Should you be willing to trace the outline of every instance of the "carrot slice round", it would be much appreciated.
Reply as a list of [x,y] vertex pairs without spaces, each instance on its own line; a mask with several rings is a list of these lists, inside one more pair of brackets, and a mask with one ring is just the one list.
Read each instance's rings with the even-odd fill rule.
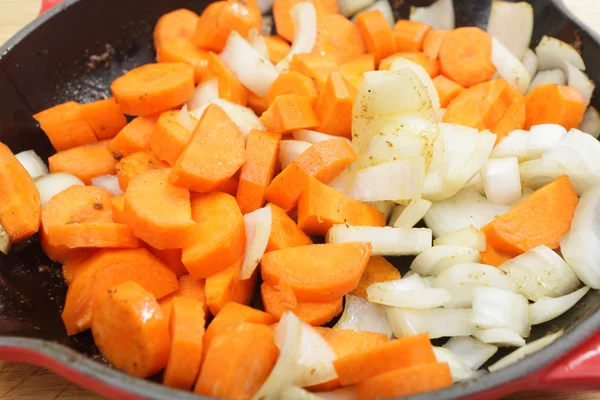
[[193,11],[186,9],[179,9],[163,15],[159,19],[155,27],[153,35],[155,48],[158,50],[164,41],[176,38],[183,38],[190,39],[193,37],[198,21],[198,15]]
[[339,14],[324,14],[317,17],[317,38],[311,53],[333,57],[338,64],[342,64],[366,52],[365,44],[359,29],[350,20]]

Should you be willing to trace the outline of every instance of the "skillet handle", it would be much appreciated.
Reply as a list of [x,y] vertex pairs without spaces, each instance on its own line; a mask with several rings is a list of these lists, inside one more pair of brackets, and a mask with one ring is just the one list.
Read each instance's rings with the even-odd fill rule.
[[41,9],[39,14],[41,15],[43,13],[49,9],[62,2],[64,0],[42,0]]

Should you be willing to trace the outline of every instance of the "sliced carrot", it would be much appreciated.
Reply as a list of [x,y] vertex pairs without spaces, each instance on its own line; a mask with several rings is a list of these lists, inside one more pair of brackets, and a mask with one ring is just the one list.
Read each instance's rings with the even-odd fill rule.
[[281,208],[273,204],[269,203],[267,206],[271,208],[272,218],[271,229],[268,243],[265,252],[267,252],[287,248],[307,245],[312,244],[312,240],[299,228],[292,218]]
[[66,103],[58,105],[37,113],[33,117],[39,122],[40,126],[50,141],[52,145],[57,151],[61,151],[97,141],[97,138],[92,128],[86,119],[81,105],[71,101]]
[[220,59],[215,53],[209,52],[208,58],[209,60],[209,66],[201,82],[204,82],[216,78],[218,83],[219,98],[241,105],[246,106],[249,94],[249,92],[240,82],[231,71]]
[[124,200],[125,202],[124,194],[122,194],[111,198],[111,204],[112,218],[113,222],[118,223],[126,223],[124,213]]
[[55,262],[62,263],[68,258],[75,249],[70,249],[65,246],[54,246],[50,245],[47,237],[42,228],[39,232],[40,240],[40,245],[43,251],[49,259]]
[[100,250],[79,267],[77,272],[68,289],[62,317],[68,335],[76,334],[90,327],[92,304],[98,295],[124,282],[131,280],[137,283],[153,294],[155,298],[159,299],[176,290],[178,286],[176,276],[157,258],[144,248],[136,249],[104,249]]
[[244,280],[240,279],[242,260],[241,260],[220,272],[213,275],[206,279],[206,293],[207,303],[211,312],[215,317],[228,302],[235,302],[241,304],[248,305],[252,298],[256,281],[256,272],[250,279]]
[[122,111],[128,115],[139,115],[146,116],[162,112],[180,105],[187,101],[194,93],[194,69],[188,65],[181,63],[160,63],[158,64],[147,64],[133,69],[116,79],[111,85],[111,90]]
[[157,49],[157,62],[162,63],[183,63],[192,67],[194,71],[194,76],[195,82],[200,82],[208,67],[208,52],[198,49],[190,39],[180,37],[163,41]]
[[[278,34],[291,43],[294,38],[294,25],[290,11],[298,3],[302,0],[276,0],[273,4],[273,15],[276,28]],[[338,13],[338,5],[336,0],[311,0],[315,8],[317,15],[324,14],[334,14]]]
[[307,76],[295,71],[289,71],[283,73],[276,78],[271,85],[267,93],[266,98],[268,105],[271,105],[276,99],[279,96],[287,94],[294,94],[307,97],[310,99],[312,105],[314,106],[317,100],[319,94],[316,86],[312,79]]
[[[289,284],[299,301],[314,302],[324,302],[336,300],[356,288],[371,254],[371,243],[341,243],[339,244],[326,244],[312,245],[283,249],[266,253],[263,257],[261,263],[261,271],[263,280],[273,286],[277,285],[282,281]],[[333,264],[336,268],[330,268]]]
[[158,50],[163,42],[175,38],[183,38],[190,39],[193,37],[198,21],[198,15],[193,11],[186,9],[179,9],[165,14],[160,17],[155,27],[153,34],[155,48]]
[[232,177],[221,186],[218,191],[225,193],[226,193],[232,196],[236,196],[237,194],[239,184],[239,180],[237,179],[238,178]]
[[153,152],[147,151],[141,151],[129,155],[121,159],[116,166],[116,170],[118,177],[119,186],[124,191],[126,190],[130,180],[135,176],[159,169],[168,168],[168,164],[158,159],[158,158]]
[[430,25],[418,21],[404,20],[398,20],[395,25],[393,30],[396,44],[396,50],[399,52],[419,52],[423,50],[423,43],[425,38],[432,28]]
[[91,183],[92,178],[99,176],[116,174],[115,167],[117,163],[107,148],[109,141],[105,140],[84,145],[61,151],[48,158],[50,172],[65,172],[76,176],[87,184]]
[[203,310],[203,304],[194,299],[178,297],[173,300],[172,310],[169,322],[169,328],[171,340],[171,346],[168,361],[164,372],[163,383],[168,386],[185,390],[190,390],[196,379],[199,374],[203,351],[203,340],[204,334],[205,314]]
[[490,35],[486,32],[476,27],[462,27],[449,32],[444,40],[439,52],[440,65],[442,74],[456,82],[462,86],[469,87],[488,80],[494,75],[496,69],[491,59],[492,49],[492,43]]
[[374,256],[369,261],[356,289],[351,292],[350,294],[367,299],[367,293],[366,289],[371,285],[375,283],[400,279],[401,277],[400,273],[396,267],[387,261],[384,257]]
[[359,13],[356,17],[356,25],[360,31],[365,42],[366,48],[368,53],[372,53],[375,57],[375,64],[377,65],[383,59],[396,52],[396,40],[392,30],[383,14],[379,9]]
[[313,79],[319,91],[325,84],[327,79],[332,72],[339,72],[340,68],[334,59],[330,56],[318,54],[297,54],[292,57],[290,65],[290,71],[294,71]]
[[152,115],[154,116],[138,117],[134,119],[121,130],[108,144],[108,149],[115,159],[117,160],[139,151],[150,150],[150,139],[157,123],[158,115]]
[[525,130],[534,125],[552,123],[562,125],[567,130],[578,127],[583,119],[585,108],[585,103],[579,92],[574,88],[567,86],[552,84],[535,87],[526,97],[527,118],[525,126]]
[[207,108],[193,132],[188,144],[174,166],[169,180],[176,185],[201,193],[213,191],[221,187],[226,181],[232,177],[245,162],[245,145],[244,138],[240,130],[223,109],[216,105],[212,104]]
[[269,327],[259,324],[243,323],[215,338],[206,350],[206,354],[200,374],[194,390],[194,393],[213,397],[233,399],[250,399],[259,389],[270,373],[279,355],[279,349],[274,345],[273,333]]
[[[154,255],[164,262],[176,275],[179,278],[188,274],[188,272],[181,260],[182,256],[182,249],[165,249],[161,250],[153,248],[149,246],[149,251]],[[180,283],[180,289],[181,287],[181,281]]]
[[326,302],[298,302],[293,308],[283,300],[281,292],[267,283],[261,284],[261,293],[264,306],[266,311],[279,321],[284,312],[291,310],[299,319],[311,325],[316,326],[322,325],[327,323],[342,312],[343,308],[343,297]]
[[197,223],[195,229],[190,233],[182,252],[182,261],[191,275],[197,278],[206,278],[219,272],[240,260],[244,254],[246,239],[243,216],[235,199],[230,195],[218,192],[196,195],[191,200],[192,217]]
[[425,37],[423,44],[423,51],[430,59],[434,60],[438,59],[440,49],[449,31],[445,30],[430,30]]
[[563,176],[539,189],[508,211],[481,229],[486,235],[487,243],[498,251],[509,256],[517,256],[533,248],[543,244],[552,249],[557,249],[560,245],[560,238],[569,231],[578,200],[577,194],[567,176]]
[[139,241],[127,224],[113,222],[112,215],[111,194],[104,189],[91,186],[72,186],[52,197],[42,212],[42,227],[50,245],[55,246],[65,246],[69,248],[95,247],[114,248],[134,248],[139,246]]
[[40,225],[41,209],[39,192],[33,180],[27,171],[16,158],[8,147],[0,142],[0,222],[10,237],[10,242],[18,242],[29,237],[37,232]]
[[62,267],[62,271],[63,277],[68,285],[71,283],[81,265],[83,265],[90,257],[94,255],[97,250],[95,249],[73,249],[63,263]]
[[158,301],[165,318],[169,321],[172,310],[173,302],[174,298],[189,298],[201,304],[206,317],[209,311],[206,299],[205,284],[205,280],[201,279],[194,279],[190,274],[179,277],[178,282],[179,288],[166,296],[165,296]]
[[81,105],[81,111],[85,119],[88,123],[99,140],[111,139],[115,136],[127,125],[127,121],[119,106],[113,98],[107,99]]
[[293,162],[274,178],[267,190],[266,195],[267,199],[285,210],[290,210],[296,205],[302,193],[307,186],[309,177],[313,177],[324,183],[328,183],[338,175],[358,158],[348,141],[337,139],[331,139],[314,144],[299,156],[297,160]]
[[389,70],[393,62],[399,58],[403,58],[418,64],[422,66],[427,72],[430,77],[433,78],[439,75],[439,71],[440,69],[438,60],[433,60],[428,57],[422,52],[401,52],[390,56],[385,59],[380,63],[379,68],[381,70]]
[[438,75],[432,80],[439,95],[440,99],[440,107],[446,108],[450,102],[460,94],[464,89],[464,87],[442,75]]
[[353,104],[356,98],[357,90],[355,86],[346,78],[340,73],[335,72],[331,73],[324,87],[321,91],[315,108],[316,114],[320,121],[320,125],[316,129],[317,131],[336,136],[351,137],[352,114]]
[[361,86],[354,83],[358,80],[362,81],[364,73],[375,70],[375,56],[372,54],[363,54],[343,64],[339,67],[341,73],[347,78],[355,84],[355,88]]
[[497,251],[492,245],[488,243],[484,251],[480,252],[481,258],[480,263],[495,266],[497,267],[501,265],[513,257],[508,256]]
[[113,367],[134,376],[145,378],[158,372],[166,365],[169,355],[170,342],[169,337],[168,325],[152,293],[137,283],[129,280],[99,292],[93,304],[91,326],[95,344],[106,359],[111,363]]
[[291,49],[290,44],[286,40],[279,36],[275,35],[265,36],[263,38],[267,47],[268,52],[270,61],[274,64],[278,63],[285,58]]
[[266,97],[260,97],[253,93],[249,91],[248,92],[247,107],[253,110],[259,117],[263,112],[267,110],[269,104]]
[[190,194],[188,190],[174,185],[169,182],[170,169],[163,170],[157,170],[133,177],[130,181],[125,195],[124,210],[126,221],[138,237],[157,249],[181,248],[190,233],[196,225],[191,216]]
[[178,116],[180,112],[172,110],[162,113],[158,119],[148,140],[153,153],[160,159],[166,161],[169,165],[173,166],[183,151],[191,136],[191,132],[184,128],[178,121]]
[[326,185],[311,177],[308,183],[298,202],[298,225],[305,233],[324,236],[332,225],[337,224],[345,224],[363,226],[386,226],[386,218],[381,212],[374,208],[355,199],[349,197],[333,188]]
[[314,128],[319,125],[319,121],[312,107],[310,97],[302,96],[295,94],[284,94],[276,97],[273,102],[260,118],[260,120],[266,128],[268,130],[276,133],[287,134],[299,129],[307,129]]
[[317,16],[317,35],[315,43],[312,50],[312,54],[318,54],[332,57],[337,64],[342,64],[366,52],[364,40],[358,27],[345,17],[339,14],[322,14]]
[[526,98],[519,91],[512,87],[508,87],[508,93],[512,100],[501,118],[491,130],[496,136],[496,143],[497,143],[510,133],[515,130],[524,128],[526,123]]

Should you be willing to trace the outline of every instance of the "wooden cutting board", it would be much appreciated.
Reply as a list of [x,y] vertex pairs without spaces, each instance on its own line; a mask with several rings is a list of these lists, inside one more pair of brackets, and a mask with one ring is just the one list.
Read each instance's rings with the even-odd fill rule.
[[[77,386],[44,369],[25,364],[5,362],[0,361],[0,400],[98,400],[103,398]],[[37,16],[41,0],[0,0],[0,45],[25,25]],[[579,17],[591,27],[600,27],[600,0],[563,0],[572,10]],[[510,396],[507,400],[533,400],[537,399],[552,400],[600,400],[600,392],[545,393],[539,392],[533,392]]]

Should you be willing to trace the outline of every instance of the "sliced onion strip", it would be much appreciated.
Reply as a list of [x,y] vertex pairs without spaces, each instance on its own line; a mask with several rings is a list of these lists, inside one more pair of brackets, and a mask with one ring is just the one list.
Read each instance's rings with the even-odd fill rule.
[[431,247],[432,239],[430,230],[423,228],[415,228],[411,229],[405,228],[379,227],[336,225],[335,225],[329,229],[326,239],[326,243],[337,243],[368,242],[372,244],[372,255],[391,256],[416,255]]
[[523,337],[529,337],[530,327],[528,308],[528,302],[525,297],[508,290],[485,286],[478,286],[473,289],[473,322],[478,329],[504,328],[513,330]]
[[312,145],[311,143],[297,140],[282,140],[280,143],[280,148],[279,157],[282,170],[294,161],[305,151]]
[[574,306],[577,302],[586,295],[590,288],[585,286],[569,294],[559,297],[541,297],[534,303],[529,305],[529,312],[531,324],[536,325],[544,323],[556,318],[564,313]]
[[468,336],[464,336],[460,337],[455,337],[451,338],[445,343],[443,347],[451,351],[463,360],[471,369],[476,370],[478,369],[497,352],[498,347],[490,344],[485,343],[478,339]]
[[387,312],[389,321],[395,336],[399,338],[427,332],[431,339],[443,337],[463,336],[470,335],[474,328],[471,321],[472,309],[452,309],[442,308],[423,310],[413,310],[388,307]]
[[494,372],[517,362],[529,355],[540,350],[553,342],[563,334],[562,329],[561,331],[545,336],[537,340],[533,341],[509,354],[487,368],[490,372]]
[[392,335],[392,331],[387,319],[386,308],[381,305],[373,303],[363,298],[351,295],[345,295],[345,301],[344,310],[342,315],[334,327],[334,329],[347,329],[370,332],[381,333],[386,334],[389,339]]
[[433,350],[437,360],[439,362],[448,364],[454,382],[462,381],[471,378],[474,372],[459,356],[446,348],[434,346]]
[[270,207],[264,207],[243,215],[246,235],[246,244],[241,273],[241,280],[249,279],[256,269],[264,253],[268,243],[271,231],[272,213]]
[[451,30],[455,28],[455,25],[453,0],[439,0],[427,7],[411,7],[409,20],[419,21],[432,26],[434,29],[441,30]]
[[295,54],[306,53],[310,53],[312,50],[316,41],[317,33],[317,17],[315,8],[312,2],[308,1],[303,1],[293,6],[290,11],[294,27],[294,38],[292,46],[286,57],[279,62],[276,66],[276,71],[283,72],[289,70],[289,66],[292,59]]
[[434,246],[421,252],[412,262],[410,268],[414,271],[424,276],[437,276],[447,269],[455,265],[466,263],[477,263],[482,259],[479,251],[471,248],[449,245],[441,245],[439,246]]
[[44,162],[37,154],[34,150],[30,150],[17,153],[15,157],[27,171],[33,179],[49,174],[48,168]]
[[437,246],[447,245],[471,248],[481,252],[486,249],[486,239],[485,234],[478,229],[472,226],[469,226],[464,228],[448,233],[434,240],[434,247]]
[[[492,61],[497,70],[497,74],[522,94],[525,94],[531,82],[531,78],[527,69],[521,62],[520,59],[521,55],[516,56],[506,47],[502,43],[498,38],[492,36]],[[520,4],[527,4],[525,3],[517,3]],[[509,30],[504,29],[505,32]]]
[[410,276],[396,280],[375,283],[366,288],[368,300],[375,303],[394,307],[416,309],[430,309],[442,306],[450,301],[451,297],[449,292],[446,289],[430,288],[417,273]]
[[37,188],[40,194],[40,202],[43,209],[46,206],[49,200],[55,195],[63,191],[72,186],[77,185],[85,186],[81,180],[73,175],[66,173],[51,173],[53,174],[46,175],[36,179],[35,182]]
[[534,11],[532,6],[525,2],[521,2],[493,1],[487,27],[487,30],[490,35],[497,38],[517,59],[521,59],[527,48],[529,48],[534,24]]
[[91,179],[91,185],[97,187],[102,188],[106,190],[112,194],[112,195],[117,196],[123,193],[123,190],[120,188],[117,175],[104,175],[97,177]]

